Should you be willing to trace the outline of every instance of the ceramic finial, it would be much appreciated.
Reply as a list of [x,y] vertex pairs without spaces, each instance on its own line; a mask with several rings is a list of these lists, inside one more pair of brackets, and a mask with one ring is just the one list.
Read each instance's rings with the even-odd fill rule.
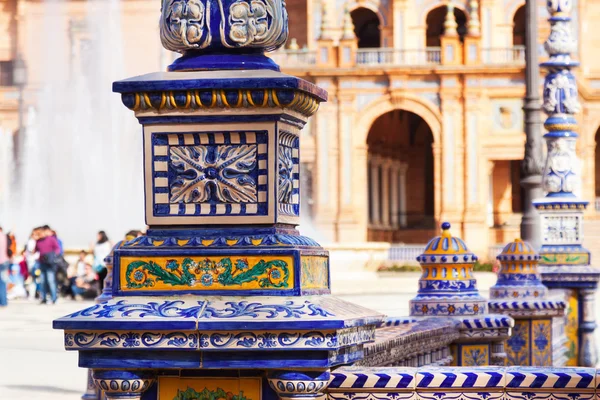
[[444,23],[444,36],[457,36],[457,28],[458,26],[455,19],[454,12],[454,5],[450,0],[447,5],[447,12]]
[[290,41],[290,43],[288,47],[291,50],[299,50],[299,46],[296,38],[291,38]]
[[329,18],[329,9],[328,11],[329,6],[327,0],[322,0],[321,5],[321,15],[320,38],[321,40],[325,39],[331,39],[330,31]]
[[343,30],[343,34],[342,39],[345,40],[351,40],[356,38],[354,31],[354,26],[351,15],[350,8],[348,3],[347,2],[344,9]]
[[478,0],[470,0],[469,4],[470,12],[469,16],[469,20],[467,24],[468,34],[471,36],[479,36],[480,34],[479,8]]

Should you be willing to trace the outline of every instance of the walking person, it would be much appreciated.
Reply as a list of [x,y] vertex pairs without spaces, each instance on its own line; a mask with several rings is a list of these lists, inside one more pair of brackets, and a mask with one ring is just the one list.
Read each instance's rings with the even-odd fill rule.
[[36,243],[35,251],[39,253],[39,260],[41,275],[41,304],[47,304],[46,296],[49,289],[50,292],[52,304],[57,302],[57,284],[56,279],[57,257],[60,253],[60,247],[58,242],[49,227],[45,226],[42,229],[41,236]]
[[104,285],[104,280],[107,275],[107,270],[106,266],[105,259],[110,253],[113,247],[108,237],[104,231],[99,231],[97,235],[97,242],[93,245],[94,265],[94,269],[98,275],[99,279],[99,287],[100,293],[103,289]]
[[40,293],[39,263],[38,260],[39,254],[36,253],[36,244],[41,234],[41,228],[37,227],[32,230],[32,231],[25,247],[25,258],[30,278],[29,279],[28,291],[30,300],[34,300]]
[[7,236],[0,226],[0,306],[7,306],[8,303],[7,298],[8,269],[10,268],[9,255],[8,240]]

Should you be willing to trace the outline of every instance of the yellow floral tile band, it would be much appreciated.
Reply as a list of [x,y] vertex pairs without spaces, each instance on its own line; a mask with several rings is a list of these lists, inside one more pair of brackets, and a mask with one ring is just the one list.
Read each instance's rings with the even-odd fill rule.
[[248,290],[255,289],[266,290],[270,289],[279,290],[292,288],[294,280],[293,256],[231,256],[189,257],[122,257],[120,261],[120,288],[125,291],[148,290],[158,291],[181,290]]

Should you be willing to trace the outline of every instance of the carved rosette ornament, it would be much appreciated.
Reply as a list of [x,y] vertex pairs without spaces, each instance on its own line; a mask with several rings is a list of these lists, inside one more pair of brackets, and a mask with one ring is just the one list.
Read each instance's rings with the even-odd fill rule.
[[273,51],[282,46],[288,38],[287,22],[288,18],[284,0],[163,0],[160,25],[160,35],[163,46],[172,51],[183,53],[200,50],[215,51],[230,49]]

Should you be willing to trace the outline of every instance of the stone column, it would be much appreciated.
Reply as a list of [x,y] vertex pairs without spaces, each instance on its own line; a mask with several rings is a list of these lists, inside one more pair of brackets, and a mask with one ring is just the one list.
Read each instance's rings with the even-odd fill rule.
[[487,167],[488,185],[488,195],[486,205],[487,203],[486,213],[486,217],[487,225],[490,227],[494,226],[494,207],[493,203],[494,199],[494,195],[493,190],[494,190],[493,179],[494,161],[488,161]]
[[[352,180],[354,193],[353,198],[354,213],[357,224],[356,230],[353,234],[352,241],[367,241],[368,231],[371,221],[370,207],[369,198],[372,187],[370,183],[371,172],[370,165],[370,157],[367,145],[363,143],[358,144],[354,143],[352,165]],[[344,237],[341,233],[340,238]]]
[[405,163],[401,163],[399,170],[399,189],[400,187],[399,193],[400,199],[399,197],[400,219],[399,217],[401,227],[407,227],[407,195],[406,197],[407,190],[406,181],[406,177],[408,166],[409,165]]
[[391,160],[385,159],[382,164],[381,184],[382,190],[382,200],[381,198],[382,216],[381,221],[384,228],[390,228],[390,166],[391,168],[390,161]]
[[371,194],[370,198],[372,202],[371,206],[372,214],[370,222],[372,226],[377,227],[380,225],[381,219],[380,205],[379,190],[380,185],[379,178],[379,173],[380,161],[377,156],[372,156],[370,160]]
[[[316,184],[315,190],[314,217],[313,222],[324,240],[331,242],[336,240],[336,232],[335,225],[338,214],[339,190],[331,190],[339,187],[338,176],[339,157],[338,146],[338,134],[339,130],[338,119],[338,106],[334,100],[323,104],[316,119],[315,143],[316,169],[319,173],[314,176]],[[335,93],[336,88],[334,82],[328,79],[323,79],[316,82],[320,87],[325,87]]]
[[390,221],[392,229],[397,229],[399,225],[399,174],[399,163],[395,162],[391,165],[390,174],[390,180],[391,202],[390,206],[391,214],[391,221]]
[[464,161],[463,157],[464,149],[463,119],[464,111],[461,103],[462,87],[459,77],[450,74],[442,79],[441,97],[443,122],[443,132],[441,136],[442,146],[442,166],[440,172],[442,176],[442,188],[441,192],[442,200],[442,219],[455,224],[456,227],[462,227],[464,208]]
[[405,22],[406,0],[394,0],[393,5],[393,37],[394,41],[393,46],[396,49],[406,49],[404,37],[405,27]]
[[[354,157],[353,138],[353,129],[352,122],[354,118],[354,95],[338,92],[338,122],[339,132],[337,145],[339,152],[337,168],[339,185],[338,207],[338,212],[336,224],[336,236],[339,241],[356,241],[357,221],[355,198],[358,190],[357,184],[364,184],[365,180],[358,179],[355,172],[356,170],[353,165],[358,160]],[[364,212],[364,208],[360,209]]]
[[541,238],[540,219],[532,201],[543,196],[542,186],[543,150],[542,145],[541,122],[540,85],[539,81],[540,69],[538,63],[538,53],[537,38],[538,30],[537,11],[538,3],[531,1],[526,1],[526,47],[525,51],[526,63],[526,92],[524,109],[526,141],[524,158],[521,173],[521,186],[523,187],[524,207],[521,225],[521,238],[529,242],[538,250],[541,245]]
[[597,326],[595,319],[595,289],[581,289],[579,293],[580,302],[581,318],[579,329],[580,344],[579,361],[579,365],[589,367],[595,367],[598,359],[598,353],[594,333],[595,329]]

